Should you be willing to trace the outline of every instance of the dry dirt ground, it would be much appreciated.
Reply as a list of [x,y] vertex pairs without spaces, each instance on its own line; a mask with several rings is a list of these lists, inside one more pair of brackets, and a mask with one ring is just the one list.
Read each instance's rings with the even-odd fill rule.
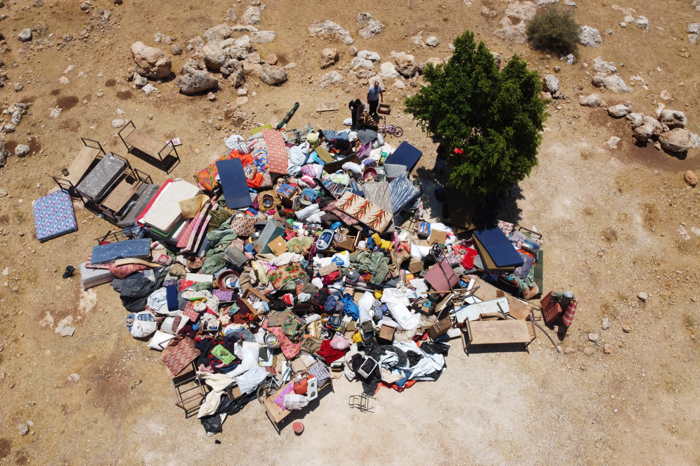
[[[362,389],[339,379],[335,388],[305,420],[306,432],[297,438],[288,427],[278,437],[255,401],[226,422],[218,444],[176,408],[169,378],[156,353],[129,336],[117,295],[107,286],[81,293],[78,279],[61,279],[64,266],[83,262],[95,239],[111,227],[85,210],[78,210],[79,232],[41,244],[33,238],[31,201],[53,187],[50,178],[68,164],[79,145],[79,136],[94,137],[118,153],[125,154],[110,125],[113,118],[130,118],[158,138],[180,136],[182,161],[173,174],[185,178],[223,151],[222,138],[238,130],[225,113],[235,105],[235,90],[225,87],[215,101],[179,95],[173,82],[158,84],[159,96],[146,96],[125,80],[131,61],[129,45],[137,39],[152,45],[156,31],[172,36],[180,44],[222,21],[231,6],[241,14],[247,3],[214,0],[209,2],[129,0],[116,7],[111,0],[93,0],[90,13],[81,13],[78,0],[4,1],[0,29],[8,44],[1,57],[10,80],[0,93],[3,108],[19,101],[31,102],[31,109],[15,133],[7,135],[8,145],[31,142],[33,153],[22,159],[12,156],[0,171],[0,188],[10,193],[0,200],[0,394],[0,464],[329,464],[382,463],[399,464],[700,464],[700,458],[698,262],[700,239],[699,192],[686,186],[681,175],[687,168],[700,168],[699,152],[680,162],[652,149],[635,148],[627,124],[608,118],[604,110],[579,107],[577,95],[592,92],[588,64],[596,55],[623,64],[622,77],[641,76],[649,89],[636,82],[633,94],[604,96],[611,103],[628,100],[640,111],[652,113],[664,88],[674,96],[670,106],[687,112],[693,132],[700,131],[700,48],[686,43],[685,26],[700,19],[687,0],[616,0],[651,19],[650,31],[616,25],[624,16],[607,1],[579,0],[577,21],[613,32],[598,49],[582,49],[578,65],[561,65],[562,88],[569,99],[551,103],[538,166],[522,184],[521,223],[539,228],[546,240],[545,289],[573,289],[579,297],[579,312],[560,355],[541,334],[528,353],[491,353],[465,356],[455,343],[444,375],[437,383],[421,383],[401,394],[384,390],[377,395],[373,414],[348,409],[346,398]],[[278,39],[259,48],[298,66],[289,71],[289,82],[276,89],[249,78],[250,101],[242,107],[251,123],[276,122],[296,100],[302,105],[291,125],[339,126],[347,112],[316,114],[317,104],[335,101],[342,109],[353,95],[364,96],[364,85],[348,77],[340,87],[319,89],[318,54],[329,43],[309,36],[305,28],[315,20],[332,19],[352,31],[357,46],[388,55],[392,49],[414,52],[419,60],[449,56],[448,42],[465,29],[474,30],[492,49],[506,56],[519,52],[542,74],[560,61],[494,37],[497,21],[479,15],[484,0],[466,6],[462,0],[374,2],[267,0],[261,28],[277,31]],[[370,40],[358,37],[355,15],[367,10],[387,25],[384,33]],[[406,138],[431,154],[433,146],[400,111],[392,118],[406,129]],[[420,30],[438,35],[443,43],[436,49],[417,48],[409,39]],[[53,328],[66,317],[78,328],[73,337],[59,337]],[[388,82],[388,99],[396,109],[415,86],[399,92]],[[32,43],[20,43],[16,36],[23,27],[38,28]],[[163,181],[167,175],[131,157],[133,164]],[[613,134],[623,139],[617,152],[603,147]],[[335,44],[343,53],[337,69],[347,68],[350,58],[346,46]],[[17,425],[32,420],[30,434],[21,436]],[[99,23],[100,9],[112,10],[108,23]],[[488,4],[502,13],[506,1],[491,0]],[[55,106],[64,108],[58,119],[48,117]],[[66,33],[76,38],[57,49]],[[636,297],[640,291],[651,296],[645,304]],[[588,333],[599,333],[598,343],[588,341]],[[601,330],[602,318],[610,319],[610,329]],[[178,72],[185,56],[173,58]],[[66,379],[73,372],[81,376],[76,383]]]

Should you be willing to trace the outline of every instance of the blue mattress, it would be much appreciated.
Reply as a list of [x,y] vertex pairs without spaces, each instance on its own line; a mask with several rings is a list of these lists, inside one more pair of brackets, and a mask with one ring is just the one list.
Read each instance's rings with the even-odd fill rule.
[[127,240],[93,247],[91,261],[94,265],[113,261],[118,259],[127,258],[135,258],[144,259],[150,257],[150,249],[151,239],[141,239]]
[[420,194],[420,190],[404,175],[393,180],[389,183],[390,195],[392,207],[392,212],[395,214],[401,211],[412,204]]
[[235,209],[247,207],[251,206],[251,200],[242,165],[240,159],[230,159],[216,162],[219,177],[226,205],[230,208]]
[[36,238],[41,242],[69,233],[74,232],[78,229],[71,197],[67,192],[60,190],[42,197],[34,201],[33,208]]
[[410,172],[421,158],[422,152],[407,142],[402,142],[394,152],[385,159],[385,164],[405,165],[407,169]]
[[474,235],[478,240],[486,251],[497,267],[519,267],[523,264],[523,260],[512,244],[499,228],[493,228],[492,229],[476,231]]

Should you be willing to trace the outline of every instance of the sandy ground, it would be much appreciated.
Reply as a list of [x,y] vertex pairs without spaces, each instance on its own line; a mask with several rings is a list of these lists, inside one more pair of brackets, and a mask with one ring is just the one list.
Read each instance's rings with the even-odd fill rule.
[[[622,78],[640,75],[649,89],[634,81],[635,92],[623,96],[603,93],[608,103],[630,101],[638,111],[652,112],[665,88],[675,97],[669,106],[687,112],[693,132],[700,131],[698,49],[685,41],[685,25],[700,19],[687,0],[616,2],[650,18],[649,32],[616,26],[624,14],[599,0],[580,0],[576,15],[580,23],[614,31],[599,49],[582,49],[580,65],[563,65],[559,76],[568,99],[551,103],[538,166],[521,185],[520,222],[544,233],[546,244],[545,289],[573,289],[580,299],[577,319],[559,355],[541,334],[528,352],[465,355],[456,341],[444,374],[437,383],[421,383],[402,393],[379,391],[371,414],[349,409],[346,396],[361,393],[360,385],[337,380],[335,388],[305,420],[306,432],[297,438],[288,427],[278,437],[256,401],[226,422],[220,444],[205,436],[197,420],[185,420],[175,405],[170,380],[156,353],[131,338],[123,325],[125,312],[109,286],[81,293],[78,279],[61,280],[63,267],[83,261],[96,238],[111,228],[108,223],[78,209],[79,232],[41,244],[33,238],[31,201],[53,187],[49,177],[68,165],[79,145],[79,136],[94,137],[119,154],[125,153],[110,124],[113,118],[130,118],[157,138],[181,137],[183,160],[172,175],[187,178],[221,152],[223,138],[238,129],[228,116],[236,98],[233,88],[223,88],[215,102],[178,95],[173,82],[158,84],[159,96],[146,96],[126,82],[130,43],[140,39],[152,45],[156,31],[175,37],[179,44],[223,21],[227,8],[243,12],[246,3],[127,0],[119,7],[106,0],[94,0],[91,12],[81,13],[78,1],[45,0],[40,8],[29,1],[9,1],[0,13],[9,16],[0,23],[7,42],[1,57],[10,80],[0,94],[3,108],[19,101],[31,102],[30,112],[14,133],[7,136],[8,145],[31,142],[34,151],[23,160],[12,156],[0,171],[0,187],[10,194],[0,200],[0,317],[0,464],[328,464],[424,464],[700,464],[699,356],[698,249],[700,242],[699,190],[687,187],[680,176],[688,168],[700,169],[700,153],[679,162],[653,149],[635,148],[627,124],[577,104],[577,95],[593,92],[586,63],[597,56],[623,64]],[[448,42],[468,27],[501,54],[520,53],[543,74],[560,62],[493,36],[497,23],[478,14],[485,2],[501,13],[507,2],[476,0],[468,7],[461,0],[374,2],[298,2],[270,0],[260,28],[278,31],[278,40],[260,47],[261,55],[274,51],[284,63],[297,63],[283,87],[270,88],[251,77],[247,84],[250,101],[242,107],[250,124],[276,122],[296,100],[302,104],[291,125],[339,126],[346,112],[316,114],[318,104],[335,101],[343,109],[350,97],[364,95],[364,85],[348,77],[338,88],[318,89],[318,53],[328,42],[307,36],[306,27],[315,20],[332,19],[352,31],[359,49],[367,48],[387,57],[391,50],[410,51],[420,60],[449,56]],[[386,31],[374,39],[360,39],[354,17],[367,10],[386,24]],[[425,165],[430,164],[433,145],[400,111],[391,118],[406,130],[405,138],[426,151]],[[438,35],[443,43],[436,49],[417,48],[409,39],[420,30]],[[53,330],[66,317],[78,328],[73,337],[59,337]],[[387,97],[396,110],[414,87],[399,92],[390,85]],[[24,26],[39,29],[30,46],[15,39]],[[167,175],[130,156],[132,163],[162,182]],[[350,59],[346,46],[335,44],[343,55],[335,69],[346,70]],[[623,139],[617,152],[603,147],[613,134]],[[111,18],[103,25],[97,16],[102,8],[111,9]],[[21,436],[17,425],[32,420],[30,434]],[[48,117],[55,106],[64,108],[58,119]],[[57,49],[65,33],[76,39]],[[186,56],[173,57],[177,73]],[[645,304],[636,297],[640,291],[651,295]],[[600,328],[604,316],[612,322],[608,331]],[[599,333],[598,343],[589,342],[588,333]],[[76,383],[66,379],[73,372],[81,376]],[[87,40],[77,39],[89,27]]]

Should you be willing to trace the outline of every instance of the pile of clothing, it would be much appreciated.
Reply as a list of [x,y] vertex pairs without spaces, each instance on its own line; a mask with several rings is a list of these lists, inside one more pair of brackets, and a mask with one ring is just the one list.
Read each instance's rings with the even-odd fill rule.
[[504,277],[531,286],[533,266],[517,259],[534,247],[505,224],[489,234],[458,237],[448,225],[420,220],[428,217],[411,173],[421,153],[406,142],[395,148],[374,131],[320,130],[309,128],[286,131],[260,128],[247,138],[235,135],[225,140],[229,151],[220,160],[240,159],[244,176],[236,181],[236,202],[244,201],[244,207],[231,208],[232,189],[224,185],[215,162],[195,174],[196,186],[181,179],[168,180],[127,232],[129,239],[98,244],[81,268],[84,288],[110,282],[128,311],[125,325],[133,337],[147,342],[152,350],[162,351],[162,361],[174,378],[193,370],[208,390],[197,412],[207,432],[218,432],[223,415],[235,413],[273,378],[281,384],[296,380],[293,387],[274,398],[281,410],[303,409],[310,394],[297,389],[301,380],[318,382],[330,379],[324,369],[342,371],[349,380],[361,381],[365,394],[373,395],[382,385],[401,392],[419,381],[436,381],[444,369],[450,339],[460,336],[450,317],[459,309],[446,303],[453,290],[472,286],[474,272],[495,282]]

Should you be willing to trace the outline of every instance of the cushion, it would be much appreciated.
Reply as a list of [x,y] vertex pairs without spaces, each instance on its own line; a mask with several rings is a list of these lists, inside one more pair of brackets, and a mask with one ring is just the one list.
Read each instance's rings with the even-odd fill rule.
[[33,210],[36,236],[39,241],[43,242],[68,233],[74,232],[78,229],[71,197],[67,192],[61,190],[49,194],[38,199],[33,202]]

